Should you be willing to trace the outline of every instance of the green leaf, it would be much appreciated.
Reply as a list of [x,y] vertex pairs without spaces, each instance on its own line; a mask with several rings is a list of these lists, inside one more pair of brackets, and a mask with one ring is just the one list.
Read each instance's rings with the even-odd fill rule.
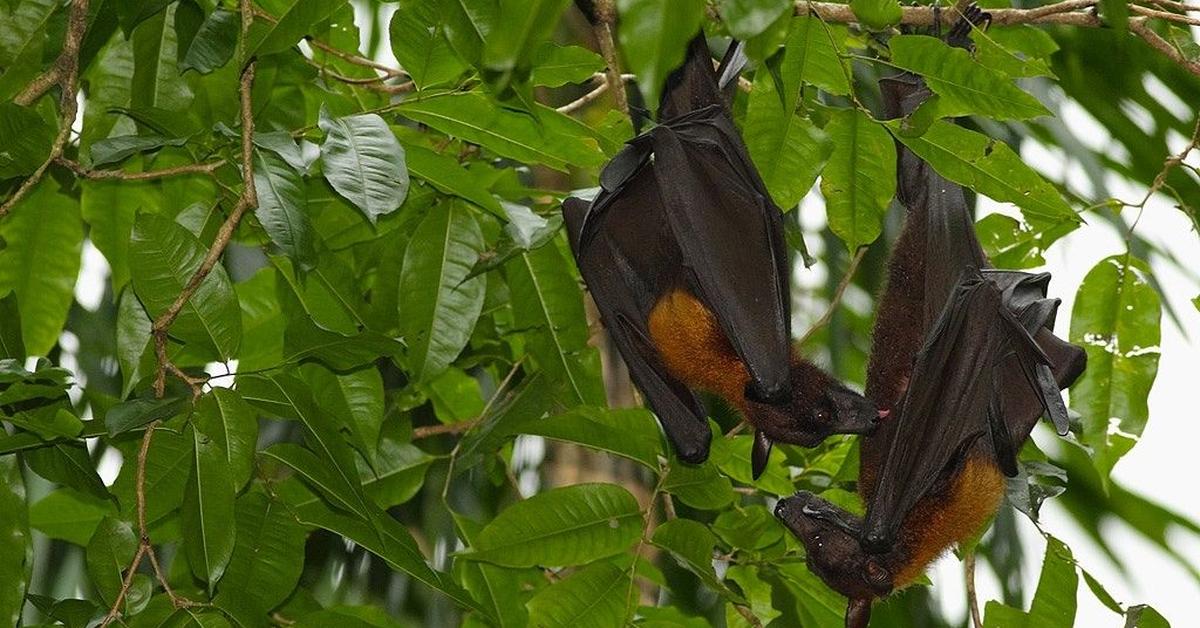
[[[725,578],[736,583],[749,603],[751,613],[765,625],[781,615],[780,611],[775,609],[772,599],[772,586],[759,577],[757,568],[751,566],[734,564],[725,571]],[[731,605],[727,605],[726,622],[728,628],[748,628],[750,625],[741,614],[732,609]]]
[[389,508],[407,502],[414,497],[421,488],[428,469],[435,459],[410,443],[404,443],[391,438],[384,438],[379,445],[373,471],[364,464],[359,464],[359,478],[372,478],[364,484],[364,489],[369,497],[381,508]]
[[77,490],[102,499],[110,499],[109,492],[95,470],[95,466],[82,442],[60,442],[24,452],[23,460],[35,473],[48,480]]
[[191,433],[194,443],[194,454],[192,472],[181,508],[181,519],[185,533],[183,546],[194,574],[207,583],[210,596],[225,571],[234,550],[235,528],[228,523],[234,518],[235,489],[226,451],[221,442],[202,432],[198,425],[194,425]]
[[452,50],[437,21],[441,17],[437,11],[436,3],[415,2],[394,12],[389,27],[389,38],[394,55],[419,89],[447,82],[461,75],[466,68]]
[[480,66],[486,41],[497,19],[499,9],[497,0],[441,0],[440,9],[445,25],[448,40],[458,55],[470,65]]
[[128,288],[122,292],[118,302],[117,327],[116,331],[117,347],[117,361],[121,372],[123,384],[121,390],[121,396],[127,396],[143,376],[152,372],[153,366],[147,366],[143,372],[143,357],[148,356],[152,330],[152,323],[140,302],[132,289]]
[[42,181],[0,224],[0,239],[8,244],[0,254],[0,296],[10,291],[17,297],[23,341],[29,355],[47,355],[56,344],[66,322],[80,265],[83,233],[77,200],[62,194],[54,181]]
[[735,38],[742,40],[747,40],[763,32],[777,20],[783,13],[792,11],[793,7],[791,0],[718,0],[717,4],[724,24]]
[[63,540],[81,546],[86,546],[100,523],[106,516],[116,515],[116,509],[110,500],[105,500],[68,488],[61,488],[51,492],[30,507],[29,512],[29,521],[30,525],[50,538]]
[[307,203],[302,178],[298,172],[274,153],[254,150],[254,185],[258,201],[255,214],[273,242],[304,271],[315,267],[317,255],[315,243],[316,235],[305,210]]
[[21,333],[19,307],[17,303],[16,296],[10,293],[0,299],[0,359],[15,359],[22,363],[26,357],[26,352]]
[[1121,42],[1127,34],[1130,13],[1129,6],[1122,0],[1101,0],[1101,6],[1103,10],[1103,17],[1105,24],[1113,29],[1115,34],[1118,36],[1114,41]]
[[115,436],[135,428],[141,427],[153,421],[162,420],[185,413],[190,410],[190,405],[186,399],[180,398],[169,398],[165,399],[133,399],[114,406],[105,414],[104,422],[110,436]]
[[43,58],[46,54],[47,32],[60,4],[55,0],[24,0],[17,3],[10,3],[0,11],[0,84],[0,101],[8,102],[35,77],[41,69]]
[[524,64],[531,53],[552,33],[569,0],[500,0],[496,19],[487,35],[482,59],[487,68],[494,71],[509,72]]
[[764,507],[758,504],[722,511],[711,525],[712,530],[725,542],[735,549],[760,550],[770,546],[782,539],[784,530],[777,519]]
[[[496,628],[523,628],[529,625],[524,597],[521,590],[523,578],[528,576],[539,577],[539,572],[532,569],[509,569],[483,563],[468,561],[457,561],[455,568],[465,589],[473,595],[493,615]],[[476,536],[481,528],[480,524],[451,510],[461,538],[470,546],[474,544]]]
[[1170,623],[1157,611],[1152,607],[1142,604],[1130,606],[1126,612],[1126,626],[1130,628],[1170,628]]
[[[153,523],[178,510],[182,503],[193,463],[193,438],[164,428],[155,432],[145,468],[146,519],[148,523]],[[121,473],[112,487],[113,494],[119,499],[123,516],[130,518],[135,516],[136,506],[135,485],[137,464],[122,465]]]
[[236,539],[232,556],[223,578],[215,603],[219,608],[250,606],[257,616],[264,616],[288,597],[295,587],[303,569],[306,531],[285,504],[259,491],[252,491],[237,499],[235,509]]
[[762,475],[757,480],[752,477],[751,452],[753,445],[753,437],[749,435],[739,435],[732,438],[713,438],[709,464],[715,464],[723,474],[738,482],[776,496],[791,496],[796,490],[790,479],[789,471],[784,464],[785,457],[780,447],[773,448],[769,456],[767,465]]
[[882,30],[900,22],[902,11],[898,0],[850,0],[850,8],[861,23],[875,30]]
[[825,133],[804,116],[783,107],[769,72],[760,72],[756,77],[754,88],[750,96],[744,127],[744,135],[748,149],[773,199],[780,208],[790,209],[796,207],[812,186],[833,150],[833,144]]
[[338,193],[356,206],[373,224],[382,215],[391,213],[400,207],[407,195],[409,182],[404,150],[383,119],[378,114],[363,114],[332,119],[323,107],[317,124],[327,134],[321,148],[325,177]]
[[523,434],[536,435],[581,445],[627,458],[656,471],[659,457],[664,455],[658,428],[653,415],[642,409],[610,409],[587,406],[579,406],[566,413],[543,419],[538,416],[513,428]]
[[669,552],[680,565],[697,576],[706,586],[730,600],[739,603],[746,603],[717,579],[712,563],[716,539],[711,531],[701,523],[686,519],[673,519],[662,524],[654,532],[652,539],[653,544]]
[[103,254],[110,267],[113,290],[118,292],[130,281],[130,238],[135,218],[139,211],[156,211],[162,201],[162,196],[152,182],[142,182],[115,180],[85,180],[80,183],[81,189],[81,215],[89,227],[88,237]]
[[370,513],[360,496],[355,493],[362,493],[357,478],[348,478],[334,469],[332,464],[322,459],[308,449],[292,443],[278,443],[261,452],[266,456],[284,464],[293,469],[305,483],[316,491],[335,507],[353,514],[362,519],[370,520]]
[[585,83],[596,73],[605,69],[605,63],[598,54],[580,46],[561,46],[547,41],[538,47],[532,59],[533,67],[530,81],[534,85],[557,87],[573,83]]
[[132,77],[130,102],[133,109],[155,108],[168,111],[185,112],[193,101],[193,94],[187,81],[181,75],[178,63],[177,38],[175,22],[176,6],[171,6],[142,22],[133,30],[132,39],[134,54],[134,69]]
[[698,31],[704,17],[705,3],[701,0],[679,0],[668,3],[657,0],[617,0],[618,12],[621,18],[618,25],[618,38],[630,70],[638,76],[638,83],[648,107],[657,110],[661,90],[670,72],[682,64],[687,44]]
[[1028,165],[1005,143],[945,121],[936,121],[920,137],[907,137],[902,133],[898,122],[889,122],[888,126],[896,138],[944,177],[1000,202],[1010,202],[1020,207],[1026,220],[1035,229],[1044,229],[1062,222],[1079,222],[1079,218],[1054,187]]
[[[152,318],[162,315],[171,305],[201,265],[205,252],[199,241],[181,225],[162,215],[142,213],[135,220],[130,247],[131,272],[133,287]],[[212,347],[222,359],[228,360],[236,356],[241,340],[241,318],[236,295],[224,268],[217,264],[200,284],[194,295],[185,303],[170,329],[171,335],[189,343],[196,343],[205,348]]]
[[272,11],[274,20],[256,20],[248,38],[246,57],[265,56],[288,50],[298,43],[304,36],[312,33],[315,26],[341,7],[343,3],[326,0],[286,0],[272,4],[279,9]]
[[834,147],[822,177],[821,190],[826,201],[829,227],[852,251],[875,240],[881,232],[883,216],[895,192],[896,180],[896,154],[892,141],[885,129],[858,110],[840,110],[835,112],[825,129]]
[[794,598],[795,609],[786,609],[779,621],[787,620],[792,616],[791,624],[807,626],[835,626],[844,624],[845,598],[828,587],[802,563],[794,562],[777,566],[778,579],[772,578],[772,584],[779,583],[774,589],[788,593]]
[[637,603],[638,589],[632,584],[631,573],[608,562],[599,562],[587,566],[564,579],[541,590],[527,604],[529,611],[529,625],[550,628],[605,628],[611,626],[626,625]]
[[504,510],[482,530],[470,551],[459,555],[508,567],[555,566],[579,565],[619,553],[633,544],[640,533],[642,516],[635,498],[621,486],[593,483],[552,489],[516,503]]
[[676,461],[671,466],[663,483],[663,490],[676,496],[684,503],[695,508],[707,510],[718,510],[727,506],[733,501],[734,495],[730,479],[719,473],[715,465],[708,463],[697,465],[692,465]]
[[97,527],[86,548],[86,564],[87,572],[101,600],[110,605],[114,602],[123,580],[125,570],[129,567],[138,546],[138,540],[130,523],[111,517],[106,517]]
[[0,106],[0,146],[6,147],[0,154],[0,180],[30,175],[45,161],[55,134],[54,129],[33,109],[22,107],[10,102],[2,102]]
[[173,139],[155,134],[148,135],[125,135],[98,140],[90,145],[90,158],[93,166],[100,166],[121,161],[135,154],[148,151],[156,150],[165,146],[181,146],[185,144],[186,140],[182,138]]
[[933,92],[939,96],[938,112],[945,117],[977,114],[1003,120],[1036,118],[1050,113],[1037,99],[1014,85],[1008,77],[975,61],[966,50],[948,45],[936,38],[922,35],[902,35],[890,39],[889,46],[892,52],[892,64],[922,75]]
[[[1004,626],[1022,625],[1031,627],[1066,628],[1075,625],[1077,602],[1078,577],[1070,549],[1056,538],[1047,535],[1047,546],[1038,585],[1028,615],[1012,609],[996,610],[996,617],[1000,617],[1002,623],[993,622],[993,608],[989,603],[985,626]],[[1019,618],[1024,621],[1013,621]]]
[[1091,459],[1101,478],[1106,480],[1115,463],[1133,447],[1142,434],[1148,419],[1147,399],[1158,370],[1161,309],[1160,297],[1151,284],[1150,269],[1145,262],[1127,254],[1108,257],[1091,269],[1080,286],[1072,313],[1070,340],[1084,347],[1088,357],[1088,368],[1071,389],[1071,408],[1082,415],[1084,427],[1082,441],[1092,449]]
[[302,377],[309,386],[318,405],[330,416],[344,417],[342,422],[349,433],[352,441],[368,460],[374,461],[384,417],[384,398],[383,383],[378,370],[368,368],[344,374],[337,374],[317,364],[307,364],[301,368]]
[[584,135],[589,129],[578,130],[576,121],[550,108],[537,105],[532,116],[501,107],[482,93],[471,91],[407,101],[395,107],[397,112],[411,119],[428,125],[450,136],[481,145],[501,156],[532,164],[542,164],[565,173],[567,166],[594,167],[601,165],[605,158],[595,139]]
[[225,388],[214,388],[196,404],[192,422],[198,431],[210,439],[226,456],[225,462],[234,488],[239,490],[249,480],[253,471],[253,460],[258,437],[258,425],[257,416],[252,407],[244,400],[238,391]]
[[34,562],[32,539],[29,529],[29,516],[26,499],[25,486],[20,463],[16,456],[0,456],[0,555],[5,557],[0,563],[0,621],[15,626],[19,624]]
[[187,47],[180,65],[180,72],[192,69],[201,74],[208,74],[225,65],[232,57],[236,47],[239,30],[240,18],[237,13],[218,7],[204,20],[195,36]]
[[465,279],[474,265],[483,246],[483,238],[478,224],[467,208],[459,202],[449,201],[438,205],[422,220],[413,233],[413,241],[427,244],[407,247],[400,279],[400,294],[405,295],[400,304],[401,330],[408,346],[408,369],[415,381],[429,381],[442,372],[465,347],[483,306],[485,283],[482,277]]
[[415,145],[407,145],[405,149],[407,162],[410,174],[426,181],[442,192],[458,196],[467,200],[503,219],[508,219],[499,202],[484,186],[475,175],[474,171],[467,170],[453,157],[437,153],[430,149]]
[[[1038,58],[1050,53],[1039,54],[1039,36],[1046,36],[1045,32],[1027,25],[1001,29],[975,30],[971,36],[975,46],[974,58],[984,66],[1000,72],[1011,78],[1042,76],[1055,77],[1046,59]],[[1058,48],[1051,38],[1051,53]]]
[[528,350],[540,368],[552,377],[568,383],[568,390],[578,402],[598,405],[604,401],[601,383],[595,375],[588,372],[578,356],[587,346],[588,334],[579,284],[570,273],[570,266],[563,258],[557,247],[545,246],[514,257],[504,266],[511,294],[514,318],[518,328],[539,330],[528,337]]
[[832,94],[848,95],[852,92],[849,81],[851,69],[848,60],[841,58],[848,33],[844,25],[822,23],[821,19],[811,16],[797,16],[792,18],[779,71],[784,87],[784,107],[789,111],[793,110],[799,102],[798,88],[802,82],[814,85]]

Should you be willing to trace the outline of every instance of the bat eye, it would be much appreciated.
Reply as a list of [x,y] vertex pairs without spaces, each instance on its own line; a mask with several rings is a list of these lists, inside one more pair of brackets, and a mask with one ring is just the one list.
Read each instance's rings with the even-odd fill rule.
[[829,422],[830,418],[830,411],[822,408],[823,409],[817,409],[814,413],[814,417],[817,422],[823,424]]

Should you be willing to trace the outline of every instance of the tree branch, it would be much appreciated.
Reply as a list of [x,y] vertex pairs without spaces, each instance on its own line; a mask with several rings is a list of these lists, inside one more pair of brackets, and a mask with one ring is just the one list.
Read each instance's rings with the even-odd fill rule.
[[144,181],[189,174],[202,174],[211,175],[227,162],[223,160],[198,164],[191,164],[155,170],[140,172],[129,172],[112,169],[89,169],[79,162],[60,155],[55,162],[71,170],[80,176],[88,179],[99,180],[114,179],[132,181]]
[[52,143],[47,158],[17,189],[12,196],[0,205],[0,219],[4,216],[41,181],[50,165],[62,154],[70,135],[78,110],[78,79],[79,49],[87,27],[88,0],[74,0],[70,10],[63,48],[52,69],[37,77],[18,97],[18,104],[29,105],[56,83],[61,86],[59,131]]
[[[988,9],[992,25],[999,26],[1022,24],[1061,24],[1091,27],[1101,27],[1103,23],[1094,11],[1084,11],[1080,9],[1093,9],[1099,0],[1065,0],[1061,2],[1031,9]],[[795,11],[798,15],[816,15],[826,22],[841,23],[859,23],[849,5],[824,2],[811,2],[797,0]],[[935,12],[931,6],[903,6],[900,24],[915,26],[930,26],[934,24]],[[937,11],[943,23],[949,25],[959,18],[955,11]]]
[[982,628],[982,624],[975,585],[975,569],[976,559],[974,551],[970,551],[964,557],[964,579],[967,598],[967,602],[973,627],[975,628]]
[[821,328],[829,323],[856,271],[867,250],[865,246],[859,248],[836,289],[825,312],[807,331],[796,344],[802,346]]
[[596,0],[595,9],[597,19],[594,28],[596,38],[606,65],[606,73],[609,89],[613,91],[614,98],[620,111],[625,114],[629,114],[628,100],[617,57],[612,28],[615,23],[616,14],[613,0]]
[[1183,56],[1179,50],[1156,33],[1148,25],[1146,16],[1129,20],[1129,29],[1153,48],[1157,50],[1196,76],[1200,76],[1200,62],[1193,61]]
[[460,434],[468,431],[480,423],[480,419],[474,419],[447,424],[443,424],[417,427],[413,429],[412,440],[419,440],[439,435],[452,434]]

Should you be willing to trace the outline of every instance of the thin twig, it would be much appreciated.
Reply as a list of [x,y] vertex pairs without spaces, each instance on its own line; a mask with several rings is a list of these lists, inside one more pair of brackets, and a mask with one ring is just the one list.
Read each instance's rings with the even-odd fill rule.
[[[1099,0],[1066,0],[1061,2],[1032,9],[987,9],[992,17],[991,23],[995,26],[1022,24],[1060,24],[1100,28],[1104,22],[1092,11],[1082,11],[1094,7]],[[859,19],[848,4],[797,0],[795,10],[798,15],[815,14],[827,22],[844,23],[858,23]],[[934,24],[935,12],[932,6],[903,6],[900,24],[915,26],[930,26]],[[953,22],[958,16],[952,11],[937,11],[945,24]]]
[[609,86],[609,82],[602,82],[599,86],[573,101],[557,108],[558,112],[566,114],[572,113],[586,106],[599,98],[608,91]]
[[733,607],[746,621],[756,628],[762,628],[763,624],[761,622],[753,613],[749,608],[738,604],[734,604]]
[[[78,81],[79,49],[87,28],[88,0],[75,0],[71,6],[63,48],[54,65],[57,71],[40,75],[19,97],[29,96],[29,104],[43,93],[56,83],[61,86],[59,130],[51,145],[49,153],[45,160],[17,189],[12,196],[0,205],[0,219],[4,216],[41,181],[50,165],[61,155],[69,139],[78,109]],[[58,82],[48,80],[52,75]]]
[[1148,18],[1142,17],[1129,20],[1129,30],[1142,39],[1153,48],[1157,50],[1196,76],[1200,76],[1200,62],[1193,61],[1187,58],[1172,45],[1152,30],[1147,23]]
[[1196,25],[1200,25],[1200,18],[1196,18],[1185,15],[1164,11],[1152,9],[1130,3],[1129,8],[1131,12],[1148,17],[1160,19],[1167,21],[1181,24]]
[[1166,158],[1160,171],[1153,180],[1151,185],[1139,203],[1133,204],[1121,203],[1128,207],[1135,207],[1139,210],[1126,232],[1125,241],[1127,249],[1131,243],[1133,234],[1139,222],[1150,199],[1165,186],[1166,179],[1172,169],[1182,164],[1191,152],[1200,146],[1200,117],[1199,115],[1190,141],[1179,153],[1171,155]]
[[143,181],[190,174],[202,174],[211,175],[219,168],[226,164],[225,160],[196,164],[190,164],[142,172],[128,172],[120,170],[104,169],[89,169],[79,162],[60,155],[55,162],[71,170],[81,177],[94,180],[115,179],[133,181]]
[[1150,0],[1152,3],[1161,7],[1169,8],[1185,12],[1200,12],[1200,5],[1190,5],[1183,2],[1179,2],[1175,0]]
[[842,279],[838,285],[831,299],[828,307],[821,317],[816,321],[800,339],[796,346],[803,346],[815,332],[829,323],[832,318],[868,247],[860,247],[853,258]]
[[612,92],[618,108],[624,114],[629,115],[629,107],[628,100],[618,61],[612,29],[616,19],[616,11],[612,0],[597,0],[594,5],[597,19],[594,28],[595,35],[603,58],[606,64],[606,78],[609,88]]
[[377,70],[385,73],[389,78],[400,77],[406,77],[409,75],[401,70],[384,65],[358,55],[343,51],[335,47],[315,39],[309,38],[308,41],[312,47],[323,51],[338,57],[352,64]]
[[967,602],[974,628],[982,628],[982,623],[978,603],[975,584],[975,573],[976,557],[974,551],[970,551],[964,557],[964,578],[967,598]]
[[460,434],[468,431],[480,423],[480,419],[474,419],[447,424],[443,424],[417,427],[413,429],[412,440],[416,440],[423,439],[439,435],[452,434]]

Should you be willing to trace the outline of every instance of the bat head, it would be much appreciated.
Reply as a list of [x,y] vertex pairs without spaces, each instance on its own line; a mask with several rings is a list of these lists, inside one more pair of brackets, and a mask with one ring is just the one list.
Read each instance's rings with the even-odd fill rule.
[[884,561],[884,557],[864,552],[856,536],[848,529],[852,524],[847,523],[853,516],[809,492],[801,491],[793,496],[782,500],[776,505],[775,514],[806,547],[808,568],[835,590],[853,600],[871,600],[889,595],[893,588],[893,574]]
[[746,406],[749,421],[770,440],[810,447],[815,446],[832,434],[871,434],[881,420],[881,414],[874,404],[861,395],[851,390],[811,363],[796,360],[791,367],[791,393],[784,403],[768,403],[747,398]]

